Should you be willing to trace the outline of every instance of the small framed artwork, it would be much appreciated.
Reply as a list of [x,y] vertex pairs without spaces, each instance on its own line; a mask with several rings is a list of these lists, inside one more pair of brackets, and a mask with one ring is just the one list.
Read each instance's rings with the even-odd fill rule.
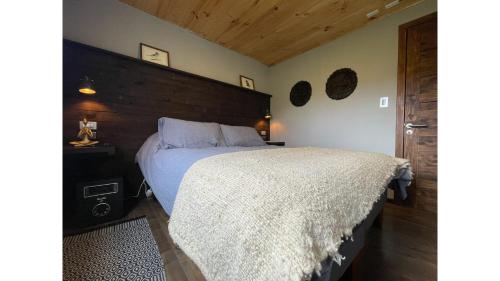
[[169,66],[169,54],[167,51],[156,48],[143,43],[140,43],[140,56],[141,60],[142,60],[162,65],[167,66]]
[[247,88],[253,90],[255,90],[255,87],[254,80],[250,78],[240,75],[240,83],[242,87]]

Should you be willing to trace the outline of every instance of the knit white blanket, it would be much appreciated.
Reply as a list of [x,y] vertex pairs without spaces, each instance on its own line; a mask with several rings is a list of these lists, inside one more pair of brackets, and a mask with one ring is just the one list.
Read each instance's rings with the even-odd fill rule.
[[408,161],[380,154],[321,148],[281,148],[277,149],[247,151],[217,155],[197,161],[185,175],[178,192],[169,225],[169,232],[174,242],[197,264],[207,280],[253,280],[288,280],[299,281],[311,276],[314,270],[319,271],[321,262],[330,254],[339,264],[341,260],[338,249],[343,240],[351,236],[353,228],[365,218],[388,184],[397,175],[401,175],[401,169],[409,170]]

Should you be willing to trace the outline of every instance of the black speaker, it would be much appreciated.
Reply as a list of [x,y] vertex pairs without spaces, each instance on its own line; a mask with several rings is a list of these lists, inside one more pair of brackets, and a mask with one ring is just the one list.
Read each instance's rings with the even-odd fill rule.
[[123,216],[123,205],[124,201],[123,184],[123,178],[114,178],[103,180],[80,183],[77,184],[76,193],[76,201],[77,225],[85,226],[107,222],[108,221],[117,219]]

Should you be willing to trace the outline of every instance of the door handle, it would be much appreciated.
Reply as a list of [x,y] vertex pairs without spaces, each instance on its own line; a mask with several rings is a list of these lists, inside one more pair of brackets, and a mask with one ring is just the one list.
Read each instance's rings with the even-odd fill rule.
[[405,123],[405,127],[406,129],[421,128],[426,128],[429,126],[426,124],[417,124],[407,123],[406,125]]

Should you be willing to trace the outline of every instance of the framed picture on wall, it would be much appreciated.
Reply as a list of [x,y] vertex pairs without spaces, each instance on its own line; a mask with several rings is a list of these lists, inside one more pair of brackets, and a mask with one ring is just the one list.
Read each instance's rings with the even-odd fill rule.
[[169,54],[167,51],[142,43],[140,43],[140,56],[141,60],[142,60],[162,65],[167,66],[169,66]]
[[250,89],[255,90],[255,87],[254,80],[250,78],[240,75],[240,84],[242,87]]

